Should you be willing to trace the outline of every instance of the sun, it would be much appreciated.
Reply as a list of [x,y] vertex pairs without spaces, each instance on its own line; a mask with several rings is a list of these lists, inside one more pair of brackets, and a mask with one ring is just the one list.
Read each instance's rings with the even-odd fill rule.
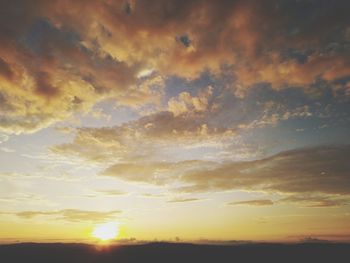
[[107,241],[113,239],[117,237],[119,233],[119,224],[115,222],[109,222],[107,223],[99,224],[95,226],[92,232],[92,236],[101,240],[102,241]]

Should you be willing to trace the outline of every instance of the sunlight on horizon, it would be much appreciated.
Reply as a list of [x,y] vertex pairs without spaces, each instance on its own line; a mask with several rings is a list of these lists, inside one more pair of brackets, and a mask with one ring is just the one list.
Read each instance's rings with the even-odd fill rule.
[[115,222],[106,222],[108,223],[99,224],[95,226],[91,234],[94,237],[102,241],[108,241],[117,238],[119,234],[119,224]]

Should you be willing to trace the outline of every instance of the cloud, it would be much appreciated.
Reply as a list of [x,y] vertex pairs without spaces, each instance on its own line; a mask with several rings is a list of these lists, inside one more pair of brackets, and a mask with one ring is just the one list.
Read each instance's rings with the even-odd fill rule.
[[[347,58],[342,55],[330,55],[326,56],[322,55],[323,51],[321,51],[317,54],[310,56],[308,61],[302,64],[292,60],[283,61],[285,60],[279,56],[282,55],[271,54],[270,57],[264,57],[257,60],[251,65],[247,66],[241,66],[237,68],[236,73],[238,77],[238,85],[250,86],[259,83],[270,83],[274,89],[280,89],[284,86],[297,86],[309,89],[311,84],[319,78],[323,79],[327,81],[332,81],[344,77],[349,76],[350,72],[350,66]],[[329,63],[334,66],[329,67]]]
[[342,234],[314,234],[311,236],[289,236],[292,238],[296,238],[300,240],[298,241],[305,242],[309,242],[324,243],[337,241],[336,242],[342,241],[346,242],[350,240],[350,235],[346,233]]
[[86,221],[97,222],[108,220],[115,218],[121,211],[117,210],[109,211],[105,212],[97,211],[92,211],[73,209],[64,209],[66,210],[50,211],[26,211],[15,213],[16,216],[26,219],[28,219],[39,216],[48,216],[65,221],[76,222]]
[[190,202],[199,201],[202,199],[194,198],[176,198],[166,201],[169,203],[179,203]]
[[138,182],[151,184],[158,185],[164,185],[174,183],[179,175],[180,174],[190,170],[196,169],[198,167],[204,167],[209,166],[213,163],[202,161],[184,161],[180,162],[158,162],[142,163],[138,162],[128,163],[118,163],[110,166],[100,174],[106,176],[111,176],[119,179],[131,182]]
[[[18,7],[15,3],[9,3],[1,8],[6,14],[1,22],[0,35],[3,44],[0,50],[0,96],[2,103],[0,114],[1,123],[0,129],[10,133],[31,132],[47,126],[60,120],[67,119],[77,112],[86,112],[96,103],[107,98],[117,98],[120,104],[130,104],[134,106],[144,104],[148,96],[151,101],[156,93],[147,86],[139,86],[136,80],[137,65],[129,65],[96,48],[86,46],[80,33],[66,27],[54,23],[49,19],[48,14],[41,14],[40,11],[45,11],[46,5],[36,6],[41,2],[37,1],[31,7],[27,5],[21,6],[26,16],[16,18]],[[17,26],[6,26],[11,23]]]
[[5,142],[8,141],[9,138],[10,137],[4,134],[0,134],[0,144]]
[[294,195],[288,196],[279,200],[279,202],[296,204],[305,207],[316,207],[314,208],[320,207],[318,208],[327,207],[336,207],[345,205],[349,204],[350,199],[348,198],[340,197],[336,195],[335,196],[329,195],[319,195],[297,194],[299,195]]
[[[152,118],[159,119],[157,114],[151,117],[147,116],[129,124],[110,128],[103,128],[91,129],[85,128],[79,129],[74,142],[70,144],[57,145],[53,150],[63,154],[79,154],[82,158],[98,160],[108,166],[100,174],[106,176],[111,176],[125,181],[167,186],[176,186],[176,191],[185,192],[202,192],[236,190],[261,191],[279,193],[287,195],[285,199],[279,202],[299,203],[304,206],[322,206],[343,205],[347,201],[334,196],[349,196],[349,179],[347,175],[350,168],[346,158],[350,154],[349,145],[323,146],[297,149],[280,153],[264,159],[249,161],[230,161],[221,163],[202,161],[198,160],[178,162],[164,161],[152,161],[152,155],[155,149],[159,152],[160,142],[166,138],[171,142],[172,134],[162,133],[169,130],[165,125],[172,125],[164,119],[164,125],[160,125],[159,130],[154,127],[152,132],[145,128]],[[294,111],[284,112],[281,118],[297,116],[309,116],[309,109],[301,106]],[[322,200],[318,197],[319,193],[323,196]],[[141,146],[145,146],[146,150]]]
[[273,201],[272,201],[268,199],[258,199],[256,200],[237,201],[228,203],[228,205],[233,205],[231,206],[238,205],[257,206],[269,206],[274,204]]
[[151,198],[162,198],[166,196],[165,194],[155,194],[149,193],[145,193],[141,195],[142,197]]
[[64,156],[71,155],[78,156],[96,162],[104,162],[108,160],[120,161],[150,156],[166,144],[171,145],[193,145],[211,142],[218,144],[236,135],[234,129],[223,125],[213,123],[209,123],[206,113],[193,112],[177,115],[168,111],[162,111],[145,116],[137,120],[128,122],[118,126],[98,128],[78,128],[73,142],[52,146],[50,151]]
[[14,185],[9,184],[6,182],[2,182],[2,184],[6,186],[8,188],[12,188],[10,192],[9,190],[7,194],[6,191],[2,190],[3,195],[0,196],[0,201],[2,202],[24,204],[28,205],[33,204],[39,205],[38,204],[46,206],[48,205],[52,205],[52,202],[46,199],[41,195],[23,192],[23,190],[19,192],[19,188]]
[[343,145],[341,146],[324,146],[298,149],[280,153],[265,159],[243,162],[231,162],[220,164],[215,168],[197,170],[186,173],[181,176],[181,181],[187,185],[179,188],[180,191],[191,192],[216,191],[231,190],[248,190],[285,193],[314,194],[342,195],[346,196],[350,195],[349,180],[348,174],[350,169],[349,163],[346,156],[350,155],[350,149],[349,145]]
[[5,78],[9,80],[12,79],[13,75],[13,73],[9,65],[4,60],[0,58],[0,75]]
[[[264,159],[240,162],[225,162],[221,163],[201,161],[163,162],[124,162],[113,164],[102,171],[101,175],[114,177],[125,181],[151,184],[166,187],[171,191],[192,193],[201,192],[212,192],[233,190],[260,191],[268,193],[280,193],[283,197],[276,203],[290,203],[308,207],[329,207],[346,205],[350,197],[348,172],[350,168],[346,158],[350,152],[349,145],[340,145],[336,146],[323,146],[297,149],[280,153]],[[229,203],[233,205],[243,204],[250,205],[266,205],[270,200],[252,200]]]
[[107,168],[106,170],[102,172],[102,175],[113,176],[125,180],[130,181],[141,182],[145,182],[153,184],[163,184],[169,179],[163,174],[169,172],[169,171],[173,165],[172,163],[160,162],[158,163],[145,163],[141,164],[137,163],[124,163],[116,164]]
[[[196,92],[193,96],[188,92],[182,92],[168,101],[168,110],[156,112],[122,124],[110,127],[100,127],[94,128],[82,127],[65,131],[73,134],[74,138],[71,142],[50,146],[51,151],[62,156],[76,156],[90,162],[105,164],[139,162],[141,166],[146,161],[154,162],[160,160],[173,161],[164,158],[164,153],[176,148],[194,148],[206,147],[227,153],[225,159],[233,159],[228,156],[241,156],[243,160],[258,154],[257,147],[251,147],[247,149],[246,145],[236,143],[233,147],[229,147],[235,139],[239,140],[249,130],[267,127],[274,127],[281,122],[296,119],[316,118],[318,114],[314,106],[298,102],[302,100],[297,96],[297,101],[282,103],[278,100],[285,95],[267,88],[263,91],[251,92],[257,94],[243,100],[234,97],[232,93],[227,91],[223,92],[210,86]],[[257,100],[256,96],[260,98],[259,92],[264,94],[262,99]],[[274,96],[278,98],[273,100]]]
[[[96,103],[108,97],[119,97],[122,102],[124,96],[129,97],[122,89],[126,86],[131,86],[134,82],[134,71],[124,63],[113,59],[105,55],[93,55],[92,51],[84,49],[79,39],[72,39],[70,34],[54,27],[48,22],[39,20],[37,28],[34,24],[33,32],[29,32],[27,38],[31,39],[39,31],[40,37],[34,39],[35,42],[27,43],[28,47],[15,48],[9,47],[10,50],[0,50],[0,57],[7,56],[8,65],[11,69],[13,77],[1,81],[0,96],[3,102],[0,113],[1,123],[0,129],[10,133],[31,132],[47,126],[58,121],[67,119],[77,112],[86,112]],[[127,90],[128,94],[133,95],[132,90]],[[33,48],[38,48],[38,54]]]
[[[0,21],[0,106],[0,130],[10,133],[32,132],[70,117],[78,112],[87,112],[97,103],[107,98],[113,98],[120,104],[136,108],[150,104],[159,104],[163,95],[161,85],[145,84],[145,80],[136,76],[150,68],[159,79],[172,75],[194,80],[204,71],[209,70],[215,74],[219,73],[225,65],[230,65],[233,77],[232,89],[241,94],[257,83],[269,83],[275,90],[288,86],[301,86],[308,89],[318,79],[331,82],[350,75],[348,36],[348,1],[318,5],[316,1],[300,2],[270,1],[266,4],[259,1],[223,1],[219,3],[207,0],[172,1],[111,1],[67,1],[34,1],[29,4],[25,1],[2,2],[0,8],[3,12]],[[188,110],[201,111],[208,105],[205,97],[197,97],[184,93],[170,101],[169,105],[176,118],[178,114]],[[81,12],[85,14],[82,19]]]
[[10,148],[4,147],[0,147],[0,150],[3,152],[7,153],[11,153],[15,152],[15,150]]
[[193,112],[203,112],[208,110],[211,96],[213,95],[213,88],[209,86],[207,89],[199,93],[198,96],[193,96],[188,92],[182,92],[176,97],[171,98],[168,102],[168,108],[170,112],[174,113],[175,117],[181,114]]
[[302,119],[312,117],[313,115],[308,105],[300,106],[293,109],[288,109],[288,107],[284,105],[277,103],[273,101],[267,101],[262,108],[262,114],[257,118],[251,121],[246,123],[238,124],[239,128],[244,130],[249,129],[259,128],[269,126],[276,126],[279,122],[284,121],[291,119]]
[[99,190],[95,192],[100,193],[107,196],[116,196],[125,195],[126,193],[122,191],[118,190]]

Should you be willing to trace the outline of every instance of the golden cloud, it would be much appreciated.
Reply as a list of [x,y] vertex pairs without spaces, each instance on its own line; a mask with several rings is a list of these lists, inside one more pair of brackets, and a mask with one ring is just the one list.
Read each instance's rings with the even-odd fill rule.
[[117,210],[109,211],[105,212],[97,211],[91,211],[75,209],[63,209],[65,210],[51,211],[26,211],[15,213],[16,216],[23,218],[28,219],[39,216],[52,216],[58,219],[66,221],[75,222],[87,221],[96,222],[104,221],[106,220],[115,218],[121,211]]
[[107,160],[122,161],[126,159],[134,159],[137,157],[150,155],[157,149],[164,147],[165,144],[172,145],[187,145],[191,143],[194,145],[206,142],[212,142],[219,143],[236,135],[234,129],[227,127],[216,127],[216,125],[208,123],[208,114],[199,112],[184,112],[183,114],[177,115],[169,111],[163,111],[142,117],[137,120],[128,122],[118,126],[99,128],[78,128],[73,142],[57,145],[50,148],[54,153],[64,155],[73,155],[97,162],[102,162]]
[[182,92],[176,97],[171,98],[168,102],[168,110],[173,113],[176,116],[186,113],[193,112],[203,112],[211,110],[209,108],[210,100],[212,96],[213,92],[213,88],[209,86],[206,90],[199,92],[198,96],[193,96],[188,92]]
[[213,164],[212,162],[189,160],[188,161],[174,162],[153,162],[147,163],[143,162],[122,163],[118,163],[108,167],[108,168],[101,173],[101,175],[110,176],[123,180],[133,182],[138,182],[151,184],[158,185],[162,185],[171,184],[175,182],[177,177],[181,174],[189,170],[198,169],[198,167],[207,167]]
[[[206,69],[218,74],[223,65],[233,65],[232,72],[236,77],[236,83],[231,84],[243,94],[249,86],[262,82],[269,82],[275,89],[287,85],[308,86],[319,78],[330,81],[350,75],[348,48],[342,45],[348,36],[346,19],[337,19],[347,17],[348,3],[342,2],[330,7],[326,18],[321,11],[316,10],[312,21],[296,21],[295,17],[301,7],[298,3],[291,5],[287,3],[252,1],[222,1],[218,3],[208,0],[174,1],[87,1],[55,0],[57,1],[5,2],[1,5],[0,34],[1,45],[0,52],[0,129],[7,132],[27,132],[34,131],[70,117],[76,112],[89,110],[95,104],[107,98],[114,98],[118,103],[136,107],[146,103],[159,104],[162,96],[162,84],[158,79],[170,75],[176,75],[193,80]],[[207,106],[206,93],[194,98],[186,92],[169,101],[169,109],[176,115],[190,109],[201,111]],[[316,46],[318,50],[307,56],[304,63],[297,62],[295,58],[287,56],[290,49],[304,51]],[[150,84],[143,83],[137,76],[150,69],[158,75]],[[334,33],[336,24],[340,33],[335,36],[331,44],[327,39]],[[332,47],[334,41],[338,41],[336,49]],[[20,3],[22,12],[18,12]]]

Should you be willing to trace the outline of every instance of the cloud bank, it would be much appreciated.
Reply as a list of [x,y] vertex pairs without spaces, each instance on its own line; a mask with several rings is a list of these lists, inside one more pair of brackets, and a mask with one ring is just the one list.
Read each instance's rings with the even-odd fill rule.
[[[250,87],[260,83],[267,83],[278,90],[286,86],[298,86],[310,90],[315,82],[321,80],[332,84],[336,90],[349,88],[348,82],[340,81],[350,75],[349,54],[349,17],[346,11],[350,8],[348,1],[339,1],[335,3],[314,1],[303,2],[281,1],[235,1],[231,0],[216,2],[204,0],[178,1],[69,1],[23,1],[1,1],[0,42],[0,130],[10,133],[32,132],[69,118],[77,113],[88,112],[95,104],[111,97],[119,104],[135,108],[145,105],[159,105],[163,95],[163,85],[157,80],[174,75],[191,80],[208,70],[218,75],[226,65],[234,79],[229,88],[239,96],[243,96]],[[168,101],[169,109],[175,116],[167,116],[171,120],[182,122],[178,115],[188,111],[201,112],[208,107],[210,90],[196,97],[186,92]],[[190,130],[207,129],[199,124]]]

